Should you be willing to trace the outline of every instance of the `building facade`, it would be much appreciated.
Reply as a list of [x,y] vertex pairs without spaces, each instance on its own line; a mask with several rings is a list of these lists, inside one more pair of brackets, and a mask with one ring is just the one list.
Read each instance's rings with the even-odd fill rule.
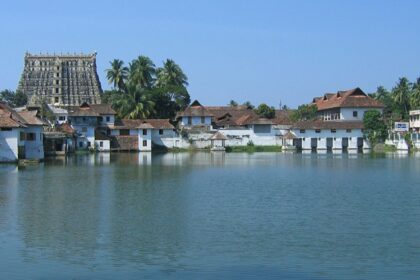
[[53,104],[59,106],[73,106],[80,105],[85,102],[91,104],[98,104],[101,102],[100,95],[102,91],[96,68],[96,53],[75,55],[70,54],[62,55],[41,54],[37,55],[26,53],[24,60],[24,69],[17,90],[27,95],[29,104],[34,105],[38,104],[41,100],[45,100],[49,104]]

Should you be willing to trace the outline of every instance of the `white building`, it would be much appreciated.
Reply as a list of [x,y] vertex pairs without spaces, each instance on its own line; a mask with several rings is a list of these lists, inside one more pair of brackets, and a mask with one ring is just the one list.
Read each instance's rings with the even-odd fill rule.
[[177,136],[172,125],[170,124],[168,119],[145,119],[141,120],[137,119],[121,119],[123,120],[118,120],[112,125],[107,125],[108,134],[113,140],[113,144],[111,144],[111,149],[118,150],[145,151],[152,151],[152,147],[162,147],[167,148],[169,142],[169,146]]
[[382,113],[384,106],[381,102],[368,96],[359,88],[343,91],[339,91],[336,93],[328,93],[321,97],[317,97],[313,99],[313,104],[317,106],[317,112],[320,118],[325,121],[363,121],[363,118],[366,111],[373,109],[378,110]]
[[318,151],[323,150],[330,151],[335,150],[354,151],[366,149],[370,149],[370,146],[368,142],[364,137],[363,132],[363,123],[359,121],[326,121],[317,120],[313,121],[303,121],[293,124],[291,130],[295,137],[293,145],[299,150],[307,150]]
[[37,117],[37,111],[23,111],[17,112],[4,103],[0,102],[0,162],[14,162],[20,159],[41,160],[44,158],[43,139],[43,127],[44,123]]
[[[115,112],[109,104],[90,104],[84,103],[80,106],[75,106],[69,107],[68,112],[68,120],[76,131],[78,136],[77,139],[76,148],[81,149],[93,149],[106,150],[103,146],[107,142],[99,142],[95,141],[95,135],[99,135],[96,129],[110,125],[113,125],[115,121]],[[100,141],[106,141],[108,140],[102,139]]]
[[201,127],[205,129],[211,129],[212,120],[213,114],[211,113],[203,106],[196,100],[183,111],[177,114],[176,118],[179,122],[180,128],[184,128],[189,129],[196,127]]
[[409,112],[409,122],[410,130],[416,132],[420,132],[420,110],[413,110]]

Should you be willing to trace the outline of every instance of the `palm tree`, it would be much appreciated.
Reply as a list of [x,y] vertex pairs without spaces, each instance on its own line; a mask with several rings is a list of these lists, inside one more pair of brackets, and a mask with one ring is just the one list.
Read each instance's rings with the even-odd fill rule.
[[388,90],[383,87],[384,86],[379,86],[377,89],[376,93],[374,94],[374,98],[378,100],[383,100],[389,96],[389,94]]
[[398,105],[399,109],[403,112],[403,118],[408,116],[409,107],[410,103],[410,84],[407,78],[404,77],[399,79],[399,81],[392,91],[393,95],[394,102]]
[[416,109],[420,108],[420,78],[418,78],[416,82],[417,83],[414,83],[412,88],[412,92],[410,96],[410,104],[411,108]]
[[125,89],[125,83],[128,77],[128,68],[124,66],[124,62],[123,61],[118,59],[115,59],[109,63],[111,64],[111,69],[106,69],[108,82],[113,84],[113,87],[119,89],[117,90],[124,91]]
[[154,111],[154,103],[151,99],[151,90],[142,87],[138,85],[129,84],[127,88],[127,94],[120,95],[114,100],[113,107],[117,110],[119,118],[140,119],[144,119],[150,116]]
[[179,65],[175,63],[172,59],[167,59],[164,63],[162,68],[158,68],[157,71],[157,86],[159,87],[170,86],[184,86],[184,87],[188,86],[187,77],[182,70]]
[[130,70],[130,76],[129,74],[130,82],[135,85],[138,85],[143,88],[148,88],[148,89],[152,88],[155,78],[154,79],[156,72],[155,65],[149,57],[140,55],[137,59],[132,61],[129,66]]

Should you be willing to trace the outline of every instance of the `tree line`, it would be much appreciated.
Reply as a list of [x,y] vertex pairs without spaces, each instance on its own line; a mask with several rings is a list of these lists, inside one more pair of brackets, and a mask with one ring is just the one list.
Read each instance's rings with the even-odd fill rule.
[[172,119],[178,111],[185,109],[190,104],[190,97],[186,87],[188,86],[188,79],[180,66],[171,59],[164,61],[162,67],[157,67],[149,57],[141,55],[133,60],[125,67],[123,60],[115,59],[110,62],[110,68],[106,70],[106,76],[109,83],[113,85],[112,89],[104,92],[102,98],[102,102],[111,104],[116,111],[118,117],[135,119],[142,118],[168,118]]

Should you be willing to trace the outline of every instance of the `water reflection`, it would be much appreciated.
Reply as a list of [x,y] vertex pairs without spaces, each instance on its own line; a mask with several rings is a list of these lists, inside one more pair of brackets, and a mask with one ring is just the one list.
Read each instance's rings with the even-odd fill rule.
[[[74,279],[74,271],[83,271],[88,279],[95,270],[103,271],[108,278],[118,278],[115,271],[161,270],[181,278],[204,278],[208,273],[225,278],[242,278],[231,274],[235,267],[264,267],[257,278],[268,278],[273,275],[309,275],[311,279],[319,277],[332,279],[343,278],[382,278],[387,271],[392,270],[399,276],[413,276],[406,271],[415,271],[419,256],[418,243],[420,236],[420,218],[418,174],[420,170],[418,155],[406,157],[383,155],[375,157],[363,154],[225,153],[173,153],[157,154],[143,153],[107,154],[103,153],[50,159],[42,165],[19,168],[15,166],[0,166],[0,257],[6,259],[25,275],[33,270],[46,272],[38,278],[45,278],[52,266],[60,265]],[[244,279],[258,270],[240,269]],[[12,241],[18,244],[8,247],[3,245]]]

